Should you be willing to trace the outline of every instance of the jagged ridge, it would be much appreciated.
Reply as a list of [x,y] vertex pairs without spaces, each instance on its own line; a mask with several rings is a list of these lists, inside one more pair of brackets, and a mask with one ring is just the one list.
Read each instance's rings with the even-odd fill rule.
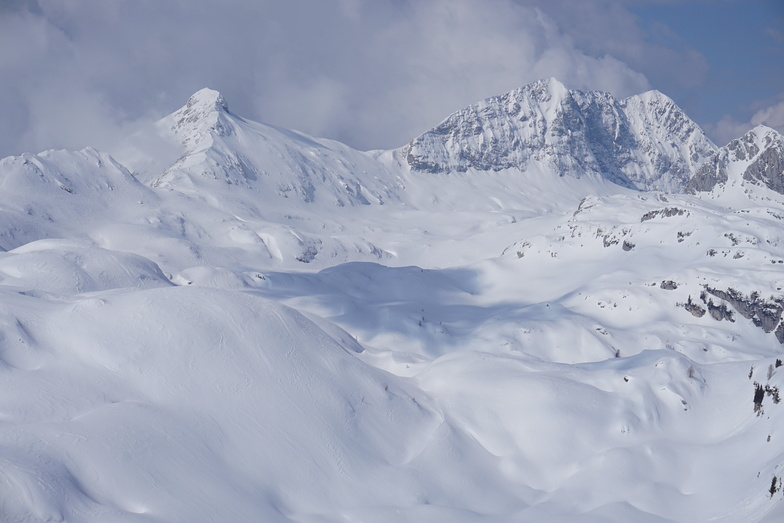
[[760,185],[784,195],[784,136],[767,126],[760,125],[723,147],[701,167],[686,187],[687,192],[694,193],[704,191],[712,191],[717,185],[724,184],[732,177],[757,185]]
[[410,167],[415,170],[434,173],[515,169],[526,170],[534,162],[541,163],[560,175],[598,175],[624,186],[644,190],[681,191],[703,161],[716,151],[716,147],[671,99],[655,90],[619,101],[606,92],[568,90],[556,79],[547,79],[475,104],[453,114],[438,126],[413,140],[402,151]]

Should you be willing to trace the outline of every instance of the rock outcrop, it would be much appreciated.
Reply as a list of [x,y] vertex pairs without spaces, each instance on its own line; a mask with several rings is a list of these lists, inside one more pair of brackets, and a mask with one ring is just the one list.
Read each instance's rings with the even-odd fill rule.
[[749,183],[766,187],[780,194],[784,194],[784,136],[767,126],[758,126],[722,148],[700,168],[686,186],[686,191],[691,193],[711,191],[719,185],[724,184],[732,178],[741,183]]

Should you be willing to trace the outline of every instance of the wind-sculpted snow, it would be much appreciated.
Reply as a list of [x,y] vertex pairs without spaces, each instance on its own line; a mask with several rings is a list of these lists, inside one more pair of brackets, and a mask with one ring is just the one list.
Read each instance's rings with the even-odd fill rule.
[[[6,334],[2,410],[14,420],[0,428],[3,459],[0,471],[5,482],[0,498],[3,520],[118,521],[122,520],[283,521],[296,514],[330,513],[338,507],[361,506],[362,500],[407,497],[414,501],[418,491],[429,488],[417,477],[415,460],[444,420],[425,398],[409,395],[410,384],[363,364],[328,335],[294,311],[259,298],[207,289],[172,288],[134,292],[107,293],[60,302],[5,296],[16,312],[2,315],[4,325],[20,325],[26,337],[18,341]],[[433,443],[435,447],[451,445],[448,432]],[[459,471],[464,465],[457,463],[445,468]]]
[[36,155],[30,154],[0,159],[0,211],[3,217],[3,225],[0,229],[0,247],[9,250],[32,241],[47,238],[85,238],[85,229],[94,229],[129,220],[124,211],[146,201],[153,204],[159,199],[153,190],[143,185],[109,155],[89,148],[80,151],[48,151]]
[[99,248],[85,242],[62,240],[39,240],[0,254],[0,276],[3,287],[16,288],[23,292],[41,292],[61,296],[123,288],[142,288],[166,286],[172,285],[157,265],[146,258],[131,253],[115,252]]
[[467,170],[494,171],[512,168],[526,170],[534,163],[543,163],[556,175],[597,175],[624,186],[644,190],[681,191],[699,166],[716,148],[698,127],[669,98],[655,91],[617,101],[607,93],[568,90],[554,79],[538,82],[495,98],[491,98],[453,114],[438,126],[417,138],[402,150],[411,169],[433,173],[462,172]]
[[[398,151],[360,153],[343,145],[243,120],[216,91],[199,90],[184,107],[117,147],[117,158],[90,149],[27,154],[0,161],[0,521],[94,522],[243,521],[515,522],[777,522],[784,519],[784,404],[780,404],[784,377],[784,199],[778,190],[780,134],[761,127],[707,159],[713,147],[669,99],[653,91],[620,102],[603,93],[569,91],[547,80],[461,111],[444,125],[412,142],[408,165]],[[645,186],[674,191],[688,180],[694,194],[641,191]]]

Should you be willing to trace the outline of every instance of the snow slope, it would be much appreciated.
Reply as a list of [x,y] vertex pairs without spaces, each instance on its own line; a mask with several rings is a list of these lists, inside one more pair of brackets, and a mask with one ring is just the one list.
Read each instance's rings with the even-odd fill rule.
[[[382,204],[387,200],[397,198],[394,176],[383,169],[370,155],[356,151],[338,142],[316,139],[297,132],[247,121],[229,111],[228,105],[218,91],[203,89],[189,98],[185,106],[157,123],[154,129],[144,130],[114,152],[117,157],[155,187],[202,192],[208,187],[229,185],[249,189],[246,193],[268,193],[309,203],[318,203],[328,206],[348,206]],[[149,152],[145,145],[155,139],[160,143]],[[169,155],[158,152],[168,149]]]
[[[651,92],[619,102],[602,93],[574,92],[549,79],[461,111],[402,150],[361,153],[341,144],[243,120],[215,90],[198,91],[184,107],[116,147],[113,157],[93,150],[48,152],[0,159],[0,489],[0,520],[89,522],[248,521],[524,521],[605,522],[780,521],[784,516],[784,408],[778,399],[784,376],[784,204],[779,133],[761,127],[718,151],[665,96]],[[533,127],[518,127],[526,113]]]

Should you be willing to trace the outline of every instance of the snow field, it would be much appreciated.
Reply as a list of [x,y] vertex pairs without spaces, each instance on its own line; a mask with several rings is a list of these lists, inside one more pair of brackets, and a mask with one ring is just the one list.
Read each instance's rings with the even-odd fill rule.
[[[402,151],[359,153],[341,144],[243,120],[229,111],[217,92],[196,93],[185,107],[118,147],[117,160],[96,150],[55,151],[0,160],[0,464],[0,521],[130,522],[209,521],[581,521],[778,521],[784,517],[783,492],[771,480],[784,476],[784,417],[775,392],[784,386],[780,341],[714,293],[732,291],[774,304],[783,287],[782,196],[741,178],[745,164],[732,164],[728,181],[709,193],[682,195],[627,190],[591,174],[554,173],[546,160],[531,159],[525,170],[425,173],[409,169]],[[625,103],[674,110],[661,95],[650,92]],[[640,117],[632,122],[635,132],[665,133]],[[663,144],[657,155],[701,144],[699,133],[689,144]],[[541,113],[553,122],[558,112],[545,104]],[[768,388],[755,410],[757,386]],[[554,100],[567,95],[549,82]]]

